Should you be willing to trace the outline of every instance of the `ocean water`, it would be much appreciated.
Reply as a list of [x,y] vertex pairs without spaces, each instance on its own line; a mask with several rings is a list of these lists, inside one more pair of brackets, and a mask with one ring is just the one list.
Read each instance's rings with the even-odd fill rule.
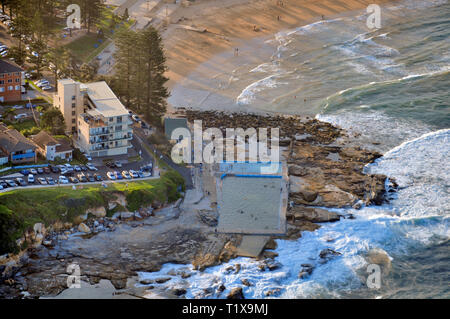
[[[205,298],[204,289],[217,287],[223,283],[227,289],[222,294],[212,293],[206,297],[223,298],[233,287],[242,286],[241,279],[248,279],[254,286],[243,288],[246,298],[266,298],[267,291],[276,289],[276,293],[268,298],[450,298],[450,85],[450,3],[445,0],[406,0],[382,7],[382,29],[369,31],[366,26],[367,13],[362,11],[282,32],[266,42],[276,49],[269,60],[233,72],[232,86],[243,84],[235,98],[234,104],[272,112],[307,115],[336,124],[359,136],[357,140],[362,146],[373,148],[385,154],[374,163],[366,166],[366,173],[379,173],[395,179],[399,186],[398,192],[390,193],[390,203],[382,206],[334,210],[345,216],[354,215],[355,219],[343,218],[339,222],[323,224],[316,232],[303,232],[302,237],[295,241],[278,240],[277,260],[282,266],[274,271],[259,271],[260,262],[247,258],[239,258],[201,272],[194,271],[192,276],[183,281],[177,276],[161,286],[166,287],[188,286],[187,298]],[[376,251],[383,270],[380,289],[372,289],[367,286],[369,255]],[[167,264],[159,273],[138,273],[141,278],[151,278],[167,274],[171,270],[191,266]],[[328,247],[342,254],[324,262],[319,257],[320,252]],[[308,278],[299,279],[298,274],[305,263],[314,265],[314,270]],[[227,268],[238,263],[242,266],[238,273],[230,272]]]

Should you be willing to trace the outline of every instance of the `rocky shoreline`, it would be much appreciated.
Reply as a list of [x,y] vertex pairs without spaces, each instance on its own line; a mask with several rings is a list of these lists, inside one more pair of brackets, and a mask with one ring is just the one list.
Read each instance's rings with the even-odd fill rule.
[[[88,220],[82,217],[78,225],[60,225],[60,230],[51,229],[48,233],[43,225],[38,226],[30,236],[37,240],[26,252],[15,257],[1,267],[0,298],[35,298],[41,296],[56,295],[67,287],[67,265],[73,263],[80,264],[82,279],[93,285],[104,279],[110,280],[115,289],[126,289],[129,278],[134,277],[138,271],[153,272],[160,270],[165,263],[192,264],[198,271],[236,258],[236,249],[242,237],[235,235],[218,234],[214,232],[215,216],[209,199],[201,196],[196,201],[188,201],[188,197],[197,195],[187,194],[183,203],[156,208],[142,208],[137,212],[125,212],[107,218],[101,208],[87,212],[98,218]],[[348,207],[359,208],[365,205],[381,205],[386,199],[385,185],[387,178],[383,175],[367,175],[363,173],[364,166],[382,155],[349,145],[351,138],[344,130],[318,120],[293,116],[268,116],[252,114],[184,110],[179,110],[178,114],[186,117],[191,124],[195,120],[202,120],[203,128],[215,127],[225,130],[225,128],[276,127],[280,128],[280,144],[283,156],[288,165],[290,183],[287,235],[279,237],[274,237],[266,246],[260,257],[262,268],[272,270],[280,266],[276,262],[276,243],[273,239],[298,239],[303,231],[314,231],[324,222],[335,222],[342,218],[355,218],[355,216],[342,216],[324,209]],[[314,270],[305,264],[300,276],[307,276]],[[229,293],[229,298],[244,297],[241,290]],[[181,291],[168,292],[168,296],[177,297],[183,296],[185,292]],[[340,252],[324,252],[325,259]],[[120,205],[126,207],[121,198]],[[179,276],[190,276],[187,272]]]

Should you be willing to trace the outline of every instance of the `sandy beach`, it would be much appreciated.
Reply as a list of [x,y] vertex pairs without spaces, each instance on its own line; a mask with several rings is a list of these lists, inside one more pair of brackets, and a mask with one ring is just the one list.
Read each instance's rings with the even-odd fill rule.
[[[209,80],[218,81],[217,77],[231,72],[237,67],[269,57],[274,52],[263,45],[268,38],[281,31],[288,30],[319,21],[323,19],[328,20],[356,10],[364,10],[373,0],[339,0],[335,1],[325,0],[310,1],[306,0],[298,0],[282,1],[283,5],[277,0],[230,0],[222,1],[200,0],[187,7],[182,6],[171,15],[171,23],[163,32],[163,36],[167,59],[169,80],[168,86],[172,91],[173,98],[168,103],[180,106],[180,99],[186,100],[185,106],[189,106],[190,99],[194,102],[204,99],[205,92],[184,92],[188,96],[177,96],[180,92],[178,84],[182,84],[186,87],[194,87],[206,91],[210,88]],[[393,1],[381,0],[377,4],[387,3]],[[226,100],[228,91],[221,94]],[[188,95],[197,95],[191,99]],[[188,76],[190,81],[186,82]]]

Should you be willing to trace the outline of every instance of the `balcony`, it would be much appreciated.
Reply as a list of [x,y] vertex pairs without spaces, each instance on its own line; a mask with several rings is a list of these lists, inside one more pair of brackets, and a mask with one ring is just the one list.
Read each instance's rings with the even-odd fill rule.
[[110,134],[110,130],[108,129],[104,129],[106,130],[99,130],[97,131],[93,130],[95,131],[90,130],[90,136],[93,136],[106,135]]

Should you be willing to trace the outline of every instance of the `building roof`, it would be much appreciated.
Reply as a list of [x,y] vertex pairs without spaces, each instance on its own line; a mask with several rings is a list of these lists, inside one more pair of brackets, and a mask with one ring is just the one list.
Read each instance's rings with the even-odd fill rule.
[[5,73],[20,72],[25,71],[13,62],[5,60],[1,60],[0,58],[0,74]]
[[180,128],[184,128],[188,129],[187,120],[186,118],[165,118],[164,121],[165,134],[168,139],[170,140],[172,135],[172,133],[175,129]]
[[124,106],[109,87],[106,82],[102,81],[87,84],[83,84],[85,85],[87,94],[99,113],[106,117],[121,116],[128,115],[128,112]]
[[59,144],[55,138],[54,138],[44,130],[42,130],[37,134],[31,137],[32,141],[42,148],[44,149],[46,145],[47,146],[55,145]]
[[8,129],[0,131],[0,146],[8,152],[8,153],[22,151],[30,149],[36,150],[36,146],[33,142],[24,137],[21,133],[14,129]]
[[74,80],[69,78],[70,79],[60,79],[58,80],[58,84],[66,85],[69,84],[73,84],[77,82],[75,81]]
[[72,149],[70,142],[63,138],[61,138],[57,139],[53,137],[47,132],[43,130],[42,131],[32,137],[33,142],[35,143],[43,149],[47,146],[56,145],[56,152],[64,152],[71,151]]
[[59,144],[59,145],[56,146],[56,152],[64,152],[73,151],[73,149],[69,141],[70,140],[68,140],[64,138],[58,138],[57,140]]

